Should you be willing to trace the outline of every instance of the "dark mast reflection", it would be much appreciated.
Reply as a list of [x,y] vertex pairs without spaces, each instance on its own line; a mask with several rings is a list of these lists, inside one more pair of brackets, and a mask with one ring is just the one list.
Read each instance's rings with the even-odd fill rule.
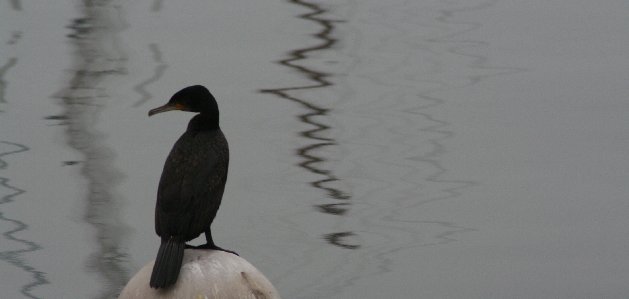
[[129,279],[128,256],[124,246],[125,236],[129,229],[120,218],[123,201],[115,192],[115,187],[120,181],[123,175],[113,167],[115,153],[104,141],[105,134],[96,129],[95,122],[109,97],[107,85],[102,83],[109,77],[124,75],[126,58],[118,42],[117,33],[123,30],[126,23],[122,15],[122,5],[115,1],[85,1],[80,8],[83,17],[75,19],[68,27],[72,30],[68,35],[74,48],[74,65],[65,88],[57,96],[60,100],[65,112],[59,118],[64,120],[68,145],[84,154],[84,161],[71,161],[65,165],[80,165],[82,175],[88,180],[88,190],[84,220],[96,230],[96,249],[87,262],[87,267],[101,276],[103,280],[99,298],[114,298]]
[[[38,298],[31,293],[36,287],[49,283],[44,272],[40,271],[30,264],[26,258],[26,254],[42,249],[41,245],[32,240],[25,239],[20,233],[29,230],[29,225],[25,222],[17,218],[13,215],[8,215],[4,210],[2,206],[14,202],[19,196],[22,200],[26,191],[12,184],[9,177],[0,176],[0,227],[2,227],[2,244],[10,244],[10,249],[19,244],[18,249],[0,251],[0,260],[1,260],[28,273],[31,278],[29,281],[24,281],[20,288],[21,294],[29,298]],[[6,96],[6,92],[8,84],[6,77],[7,73],[18,63],[18,57],[10,57],[0,68],[0,113],[6,112],[4,107],[7,102]],[[6,156],[22,153],[28,151],[29,147],[23,144],[6,141],[0,141],[0,170],[6,170],[9,166],[8,162],[3,159]],[[10,46],[15,45],[21,40],[22,35],[22,31],[14,30],[6,44]],[[21,3],[18,1],[11,1],[13,9],[17,11],[21,11]]]
[[160,80],[164,73],[168,65],[162,61],[162,55],[158,45],[154,43],[149,44],[149,49],[152,53],[153,60],[156,65],[152,76],[145,80],[134,86],[134,91],[141,95],[141,98],[133,104],[133,107],[140,107],[145,103],[152,98],[152,94],[146,90],[146,86],[154,83]]
[[[28,298],[37,298],[31,292],[35,287],[49,283],[43,272],[39,271],[29,264],[24,257],[25,254],[41,249],[42,247],[33,241],[18,237],[19,233],[29,229],[29,225],[19,219],[8,217],[0,208],[0,222],[6,231],[2,232],[3,239],[20,244],[20,249],[4,251],[0,252],[0,260],[4,261],[31,274],[32,280],[21,286],[21,293]],[[0,176],[0,189],[3,195],[0,198],[0,206],[14,201],[16,197],[23,195],[26,191],[15,186],[9,183],[11,179]],[[8,167],[8,163],[2,159],[5,156],[25,152],[29,150],[27,146],[20,144],[4,141],[0,141],[2,150],[0,150],[0,170],[4,170]],[[5,146],[11,147],[12,149],[4,151]]]
[[[0,66],[0,104],[5,104],[6,102],[5,95],[7,82],[5,81],[4,77],[8,70],[15,66],[17,62],[17,58],[13,57],[12,57],[2,66]],[[2,105],[1,107],[0,105],[0,112],[4,112]]]
[[[321,136],[332,127],[322,121],[320,116],[326,116],[331,109],[291,94],[291,91],[319,89],[334,85],[329,79],[331,74],[319,71],[299,64],[300,61],[307,60],[313,52],[329,50],[338,40],[331,36],[335,28],[334,21],[322,17],[328,10],[315,3],[299,0],[289,0],[290,3],[307,8],[312,11],[298,16],[299,18],[313,22],[320,26],[322,30],[312,35],[321,42],[313,46],[297,49],[288,52],[287,57],[276,62],[279,64],[296,71],[304,77],[310,80],[313,84],[260,90],[264,93],[269,93],[298,104],[307,109],[305,113],[297,115],[298,120],[314,128],[299,132],[299,135],[312,142],[295,150],[297,154],[303,160],[297,164],[308,171],[323,178],[309,182],[313,187],[326,192],[329,198],[335,199],[336,203],[318,205],[314,206],[322,213],[337,215],[345,215],[349,209],[351,196],[330,184],[340,180],[330,169],[325,168],[324,162],[328,160],[318,152],[325,147],[337,145],[337,141],[333,138]],[[359,248],[359,245],[348,245],[343,242],[345,237],[354,236],[354,232],[336,232],[323,235],[323,238],[330,244],[343,248],[354,249]]]

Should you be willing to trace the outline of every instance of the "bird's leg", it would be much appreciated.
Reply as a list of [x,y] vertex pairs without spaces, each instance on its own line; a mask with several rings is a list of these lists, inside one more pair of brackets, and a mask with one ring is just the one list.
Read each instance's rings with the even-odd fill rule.
[[201,249],[209,249],[218,250],[238,255],[235,251],[227,250],[217,246],[212,239],[211,230],[209,229],[205,231],[206,240],[206,244],[197,246],[192,248]]

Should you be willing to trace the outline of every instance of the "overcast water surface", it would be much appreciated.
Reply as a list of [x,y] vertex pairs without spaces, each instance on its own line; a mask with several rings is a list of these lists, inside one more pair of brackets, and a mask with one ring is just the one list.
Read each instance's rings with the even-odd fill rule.
[[221,126],[230,143],[231,157],[229,176],[222,206],[212,227],[218,245],[234,250],[264,272],[285,298],[629,298],[629,158],[629,34],[629,1],[386,0],[115,1],[34,1],[8,0],[0,2],[0,298],[115,298],[130,277],[156,255],[159,241],[153,230],[153,208],[158,181],[166,155],[193,115],[176,111],[148,118],[147,111],[166,102],[173,93],[187,85],[204,84],[216,95],[221,111]]

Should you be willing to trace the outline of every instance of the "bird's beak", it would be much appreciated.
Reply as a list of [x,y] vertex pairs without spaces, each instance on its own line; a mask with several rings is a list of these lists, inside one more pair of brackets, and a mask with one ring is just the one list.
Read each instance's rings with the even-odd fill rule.
[[155,108],[149,111],[148,114],[149,117],[155,114],[156,114],[169,111],[177,110],[181,110],[181,108],[183,108],[178,105],[173,105],[165,104],[165,105]]

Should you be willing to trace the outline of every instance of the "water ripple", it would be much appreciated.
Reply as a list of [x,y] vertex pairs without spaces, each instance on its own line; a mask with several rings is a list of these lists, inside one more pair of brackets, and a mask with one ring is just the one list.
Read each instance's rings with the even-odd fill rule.
[[[0,68],[0,104],[2,104],[6,103],[5,95],[6,91],[7,83],[4,78],[9,69],[16,65],[18,60],[14,57],[12,57],[1,67]],[[1,106],[0,108],[0,112],[5,112],[3,111]]]
[[[409,253],[418,253],[424,246],[444,246],[459,241],[463,235],[476,231],[446,214],[431,215],[429,211],[441,203],[465,200],[465,193],[481,183],[473,180],[457,179],[457,171],[449,167],[448,142],[457,137],[454,122],[441,114],[454,99],[448,97],[446,92],[469,87],[492,77],[521,72],[520,68],[492,65],[485,50],[491,46],[487,42],[467,37],[484,25],[482,22],[462,22],[458,20],[459,14],[476,10],[490,9],[497,1],[453,1],[428,3],[408,1],[377,2],[351,1],[345,9],[350,17],[344,32],[345,47],[339,50],[345,57],[347,79],[338,83],[337,89],[345,89],[347,98],[342,109],[346,120],[352,127],[342,132],[349,153],[343,163],[350,176],[356,197],[360,198],[360,206],[354,209],[350,221],[358,221],[360,238],[367,246],[342,259],[357,262],[344,264],[342,268],[328,268],[324,277],[319,277],[293,292],[306,297],[343,297],[343,293],[358,282],[368,283],[396,270],[396,264],[404,263]],[[326,236],[334,243],[335,235]]]
[[[44,272],[39,271],[29,264],[24,257],[25,254],[39,250],[43,247],[33,241],[28,240],[18,237],[19,233],[28,230],[29,226],[20,220],[7,217],[4,212],[0,210],[0,221],[8,222],[7,227],[13,227],[2,233],[4,239],[20,244],[21,249],[15,250],[9,250],[0,252],[0,259],[30,274],[33,280],[24,284],[21,288],[21,293],[28,298],[37,298],[31,292],[35,287],[49,283]],[[14,201],[16,197],[25,193],[26,191],[10,184],[10,180],[5,177],[0,177],[0,187],[9,190],[9,194],[3,195],[0,199],[0,205],[5,205]],[[0,143],[10,146],[16,149],[0,152],[0,170],[7,169],[8,163],[1,157],[28,151],[28,147],[24,145],[5,141],[0,141]]]
[[127,58],[118,40],[117,34],[127,27],[123,14],[123,5],[118,1],[88,1],[80,8],[83,16],[73,20],[69,26],[71,31],[68,35],[75,50],[73,71],[65,88],[56,95],[62,102],[64,112],[55,118],[63,119],[66,126],[67,141],[70,146],[83,154],[85,159],[80,163],[66,163],[66,165],[81,165],[81,173],[88,181],[88,190],[84,220],[96,230],[96,251],[92,253],[86,264],[87,268],[99,274],[104,280],[101,292],[98,298],[114,298],[129,279],[128,256],[125,247],[125,237],[130,228],[119,218],[124,201],[114,190],[124,176],[114,165],[115,152],[105,141],[105,134],[97,129],[97,120],[109,98],[109,90],[105,81],[112,76],[121,76],[127,73],[125,66]]
[[146,91],[145,87],[153,83],[158,81],[163,75],[167,67],[167,64],[163,63],[161,53],[157,44],[153,43],[149,44],[149,49],[152,53],[153,60],[156,64],[154,72],[152,76],[144,81],[141,82],[134,87],[134,90],[142,96],[137,102],[133,104],[133,107],[139,107],[152,98],[152,94]]
[[[261,92],[273,94],[281,98],[298,104],[306,109],[305,113],[297,115],[298,120],[312,128],[297,133],[311,143],[296,149],[296,153],[301,159],[298,166],[322,178],[309,182],[311,186],[326,193],[328,197],[338,201],[334,203],[315,205],[316,209],[323,213],[335,215],[345,215],[349,209],[351,196],[345,191],[335,187],[334,183],[340,181],[337,175],[324,164],[328,159],[320,153],[323,148],[335,146],[339,143],[333,138],[325,135],[332,127],[320,119],[329,114],[331,109],[315,102],[292,94],[291,91],[323,89],[332,86],[331,74],[314,69],[301,64],[317,52],[329,50],[337,43],[337,39],[332,36],[337,21],[322,17],[329,11],[319,4],[301,0],[291,0],[290,3],[307,8],[311,11],[297,17],[317,24],[321,29],[312,35],[320,42],[312,46],[296,49],[288,52],[287,57],[276,62],[279,64],[296,71],[304,77],[310,80],[312,84],[260,90]],[[323,234],[323,239],[335,246],[348,249],[357,249],[361,245],[354,245],[344,244],[344,238],[355,233],[338,232]]]

